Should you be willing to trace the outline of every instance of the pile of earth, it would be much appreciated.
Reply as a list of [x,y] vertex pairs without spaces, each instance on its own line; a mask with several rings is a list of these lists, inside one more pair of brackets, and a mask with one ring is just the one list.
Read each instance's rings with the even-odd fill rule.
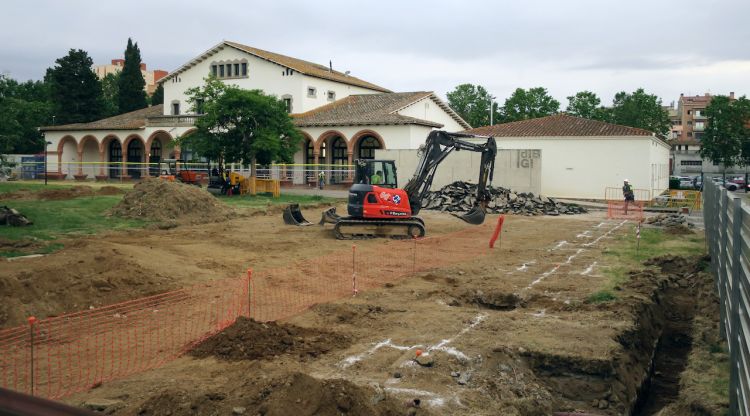
[[[487,208],[487,212],[504,214],[508,213],[524,215],[547,215],[574,214],[587,213],[586,209],[578,205],[560,203],[551,198],[531,193],[518,193],[506,188],[489,186],[487,190],[491,196]],[[422,201],[422,208],[428,209],[452,212],[466,212],[473,208],[476,201],[477,185],[461,181],[457,181],[433,192],[428,192]]]
[[193,349],[190,354],[196,357],[201,358],[212,356],[220,359],[232,361],[271,358],[283,354],[291,354],[303,359],[316,357],[336,349],[347,348],[351,343],[350,338],[339,334],[272,322],[263,323],[241,316],[235,323],[221,332],[207,339]]
[[209,193],[198,187],[154,178],[145,180],[135,185],[133,189],[127,193],[119,203],[110,210],[110,214],[116,216],[124,218],[133,218],[157,221],[207,222],[215,221],[227,218],[233,212],[230,208],[224,205]]
[[22,189],[12,192],[4,193],[0,194],[0,200],[63,200],[81,197],[85,197],[107,195],[118,195],[123,193],[122,189],[112,186],[104,186],[98,189],[84,185],[79,185],[66,188],[61,188],[43,189],[39,191],[34,191],[26,189]]
[[360,415],[364,416],[429,415],[427,411],[410,402],[409,404],[387,396],[381,387],[377,385],[363,387],[342,379],[320,380],[305,374],[297,372],[261,383],[248,380],[243,382],[239,380],[237,388],[227,392],[217,391],[189,392],[185,390],[166,390],[148,399],[141,405],[136,414],[142,416],[170,415],[175,416],[202,414],[211,415],[318,416]]
[[691,230],[694,226],[686,221],[688,220],[684,215],[671,213],[672,214],[661,214],[647,218],[644,222],[647,224],[657,227],[663,227],[667,233],[674,234],[693,234]]

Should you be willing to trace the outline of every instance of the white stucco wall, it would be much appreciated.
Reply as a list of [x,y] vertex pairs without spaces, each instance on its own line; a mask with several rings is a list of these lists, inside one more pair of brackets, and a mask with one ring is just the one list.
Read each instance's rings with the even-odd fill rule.
[[462,131],[466,129],[457,122],[444,110],[435,102],[430,97],[426,97],[404,108],[397,113],[401,115],[412,117],[424,120],[427,120],[443,124],[442,130],[453,132]]
[[[180,104],[180,110],[181,114],[193,113],[192,109],[187,102],[186,89],[203,86],[204,79],[210,75],[212,64],[237,60],[246,59],[248,64],[247,77],[222,79],[226,84],[235,85],[244,89],[260,89],[266,93],[281,98],[286,95],[292,95],[292,113],[301,113],[329,103],[327,96],[327,91],[335,91],[337,100],[353,94],[380,93],[378,91],[308,76],[294,71],[292,75],[286,75],[285,67],[272,63],[231,47],[225,47],[192,67],[164,82],[164,115],[170,115],[172,111],[172,103],[177,100]],[[307,87],[315,87],[317,91],[316,98],[307,97]]]
[[624,179],[628,177],[635,189],[652,189],[652,196],[661,192],[668,187],[667,180],[659,179],[652,182],[652,165],[668,165],[669,149],[658,140],[655,146],[653,137],[633,136],[625,137],[572,137],[498,138],[498,148],[503,149],[540,149],[544,157],[541,181],[541,193],[548,196],[566,198],[604,199],[605,187],[621,187]]

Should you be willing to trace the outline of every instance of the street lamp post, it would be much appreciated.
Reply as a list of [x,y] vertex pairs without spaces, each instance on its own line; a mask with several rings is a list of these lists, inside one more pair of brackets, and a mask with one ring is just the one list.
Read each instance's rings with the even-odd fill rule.
[[48,176],[47,157],[47,146],[53,143],[49,141],[45,141],[44,163],[44,169],[45,185],[47,185],[48,181]]

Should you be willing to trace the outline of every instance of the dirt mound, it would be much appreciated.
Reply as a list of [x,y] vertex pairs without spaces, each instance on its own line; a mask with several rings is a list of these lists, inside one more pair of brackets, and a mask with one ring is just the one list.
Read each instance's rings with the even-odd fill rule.
[[174,288],[175,282],[170,278],[159,273],[150,272],[121,256],[114,250],[109,252],[103,252],[92,258],[79,260],[75,259],[66,260],[62,263],[39,267],[32,270],[18,270],[14,272],[0,273],[0,327],[24,324],[28,316],[35,316],[41,318],[58,315],[63,312],[74,312],[117,302],[160,293]]
[[27,189],[20,189],[16,191],[0,194],[0,200],[64,200],[82,197],[87,197],[99,195],[118,195],[123,193],[122,189],[112,186],[104,186],[98,190],[90,186],[82,185],[78,185],[68,188],[63,188],[43,189],[39,191],[35,191]]
[[175,220],[191,222],[207,222],[226,218],[232,211],[203,189],[189,185],[157,179],[147,179],[135,185],[133,189],[125,194],[121,202],[110,210],[110,214],[125,218],[135,218],[159,221],[166,221]]
[[344,348],[350,345],[351,341],[347,336],[285,324],[278,324],[273,322],[261,323],[241,316],[234,324],[218,334],[206,340],[191,351],[191,355],[201,358],[212,356],[229,361],[270,358],[282,354],[291,354],[296,355],[300,358],[316,357],[335,349]]
[[301,373],[293,373],[287,376],[275,379],[261,386],[246,385],[235,391],[223,392],[212,391],[208,392],[190,393],[184,390],[167,390],[146,400],[139,408],[137,414],[143,416],[152,416],[167,415],[176,416],[200,414],[240,414],[274,416],[285,416],[289,415],[302,416],[337,416],[345,414],[370,416],[411,415],[428,415],[423,409],[411,408],[399,400],[388,398],[380,387],[361,387],[343,379],[329,380],[320,380]]

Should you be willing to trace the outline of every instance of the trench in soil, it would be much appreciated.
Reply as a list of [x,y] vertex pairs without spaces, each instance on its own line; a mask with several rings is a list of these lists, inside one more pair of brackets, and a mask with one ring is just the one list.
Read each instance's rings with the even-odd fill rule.
[[582,360],[575,358],[528,354],[526,358],[536,374],[540,378],[568,404],[573,403],[575,408],[587,407],[591,415],[620,415],[643,416],[654,415],[678,398],[680,377],[687,363],[687,359],[692,347],[692,321],[697,309],[694,297],[698,290],[687,285],[680,286],[673,282],[675,276],[671,275],[652,294],[650,299],[633,305],[635,324],[633,328],[620,334],[618,340],[622,346],[613,361]]

